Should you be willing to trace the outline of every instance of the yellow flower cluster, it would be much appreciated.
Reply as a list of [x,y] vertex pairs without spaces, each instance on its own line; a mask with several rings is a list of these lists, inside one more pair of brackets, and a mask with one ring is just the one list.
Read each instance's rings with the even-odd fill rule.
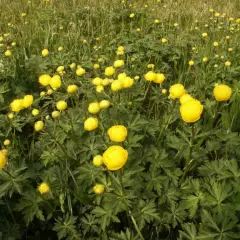
[[10,104],[10,108],[12,112],[18,112],[25,108],[26,108],[30,107],[33,103],[33,96],[31,95],[25,95],[23,99],[17,99],[13,100]]
[[148,71],[144,76],[144,77],[147,81],[151,81],[159,84],[163,83],[165,79],[165,75],[162,73],[156,73],[153,71]]

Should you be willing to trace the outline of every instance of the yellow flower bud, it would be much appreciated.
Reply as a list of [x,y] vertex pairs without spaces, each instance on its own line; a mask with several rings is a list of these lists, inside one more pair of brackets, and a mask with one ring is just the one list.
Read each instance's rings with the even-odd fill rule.
[[42,74],[39,78],[39,82],[42,86],[46,86],[50,84],[51,80],[51,77],[49,75],[45,74],[43,76]]
[[191,123],[195,122],[199,120],[203,110],[203,106],[201,104],[198,100],[192,99],[194,100],[190,100],[181,105],[180,110],[181,116],[183,120],[187,123]]
[[80,69],[79,67],[76,71],[76,75],[79,76],[83,76],[85,73],[86,72],[85,69],[84,69],[80,67]]
[[232,94],[232,89],[228,86],[224,84],[219,84],[216,86],[215,87],[213,92],[216,100],[219,101],[225,101],[229,100]]
[[32,111],[32,115],[35,116],[39,115],[40,111],[37,109],[33,109]]
[[114,63],[114,67],[117,68],[123,67],[124,65],[124,61],[122,60],[116,60]]
[[73,84],[74,85],[69,85],[67,88],[67,92],[70,93],[74,93],[78,90],[78,86]]
[[105,75],[108,76],[112,76],[115,72],[115,70],[113,66],[109,66],[111,67],[107,67],[105,70]]
[[94,102],[89,104],[88,109],[89,113],[96,114],[100,111],[100,106],[98,102]]
[[33,101],[33,96],[31,95],[25,95],[23,99],[23,106],[26,108],[30,107],[32,105]]
[[103,163],[103,157],[100,155],[98,155],[93,158],[93,162],[94,166],[97,166],[98,167],[102,165]]
[[0,152],[0,169],[3,169],[5,167],[7,160],[6,162],[6,157],[5,156],[2,152],[1,150]]
[[109,107],[110,105],[110,101],[106,100],[101,100],[103,101],[100,101],[99,105],[101,109],[105,109]]
[[11,144],[9,143],[11,143],[9,139],[6,139],[3,144],[5,145],[3,146],[7,146]]
[[175,84],[171,86],[169,90],[170,94],[170,95],[173,99],[178,98],[180,98],[185,92],[184,86],[180,84]]
[[37,132],[42,130],[44,126],[44,125],[43,121],[37,121],[34,125],[35,131],[37,131]]
[[164,74],[160,73],[157,73],[155,79],[154,78],[153,82],[160,84],[164,82],[165,78]]
[[114,146],[109,147],[104,153],[103,156],[103,161],[106,166],[108,169],[113,171],[118,170],[124,166],[127,161],[128,157],[128,153],[123,147],[114,145]]
[[57,89],[61,87],[62,81],[61,83],[61,79],[59,75],[55,75],[51,78],[50,82],[50,86],[54,89]]
[[87,119],[86,119],[84,123],[84,129],[87,131],[91,131],[96,129],[97,127],[98,129],[98,119],[96,118],[91,117]]
[[18,112],[24,108],[23,102],[24,104],[23,99],[15,99],[10,105],[11,111],[14,112]]
[[58,101],[56,104],[56,108],[60,111],[64,111],[67,107],[67,102],[66,102],[62,100]]
[[127,136],[128,132],[126,127],[122,125],[116,125],[112,126],[112,127],[108,129],[108,135],[111,141],[117,142],[121,142],[125,141],[125,140]]
[[42,195],[45,194],[49,193],[50,189],[49,185],[46,183],[45,182],[41,183],[38,187],[38,190]]
[[94,193],[99,194],[103,194],[104,192],[104,185],[100,184],[96,184],[93,188]]
[[60,112],[58,111],[53,111],[52,114],[51,114],[54,119],[56,119],[60,117]]
[[111,84],[111,90],[114,91],[118,91],[122,89],[122,84],[120,80],[114,80]]
[[49,55],[49,53],[48,49],[43,49],[42,52],[42,56],[45,57]]
[[156,78],[157,74],[152,71],[147,72],[144,76],[144,78],[148,81],[154,81]]
[[102,84],[102,79],[98,77],[97,77],[92,80],[92,84],[98,86]]

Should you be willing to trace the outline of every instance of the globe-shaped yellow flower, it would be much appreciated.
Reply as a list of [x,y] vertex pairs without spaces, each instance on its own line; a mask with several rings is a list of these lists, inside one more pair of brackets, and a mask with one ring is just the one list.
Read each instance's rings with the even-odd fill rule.
[[119,80],[114,80],[111,84],[111,90],[113,91],[117,91],[121,90],[123,86],[122,87],[122,82]]
[[42,86],[46,86],[50,84],[51,78],[48,74],[44,74],[39,77],[39,82]]
[[144,76],[144,78],[148,81],[155,81],[157,74],[152,71],[147,72]]
[[37,109],[33,109],[32,111],[32,115],[35,116],[39,115],[40,111]]
[[10,50],[6,50],[4,54],[6,54],[4,55],[8,57],[12,56],[12,52]]
[[122,142],[126,139],[128,132],[126,127],[122,125],[116,125],[112,126],[112,127],[108,129],[108,135],[111,141],[118,142]]
[[67,92],[70,93],[74,93],[78,90],[78,86],[74,84],[73,85],[69,85],[67,88]]
[[98,102],[94,102],[89,104],[88,109],[89,113],[96,114],[100,111],[100,106]]
[[171,86],[169,91],[170,93],[171,98],[176,99],[176,98],[180,98],[185,92],[184,86],[180,84],[175,84]]
[[86,72],[85,69],[84,69],[80,67],[81,68],[77,68],[76,73],[77,76],[83,76],[85,73]]
[[91,131],[96,129],[97,127],[98,129],[98,119],[96,118],[91,117],[87,119],[86,119],[84,123],[84,129],[87,131]]
[[102,80],[101,84],[104,86],[106,86],[110,84],[110,79],[106,78]]
[[23,103],[23,99],[15,99],[10,105],[10,107],[12,112],[18,112],[20,111],[24,108]]
[[58,111],[53,111],[52,114],[51,114],[54,119],[56,119],[60,117],[61,113]]
[[213,92],[216,100],[219,101],[225,101],[229,100],[232,94],[232,89],[228,86],[224,84],[220,84],[216,86],[215,87]]
[[33,96],[31,95],[25,95],[23,99],[23,106],[26,108],[30,107],[32,105],[33,101]]
[[3,142],[4,146],[6,146],[10,145],[11,141],[8,139],[4,140],[4,144]]
[[43,194],[47,194],[50,190],[50,188],[48,184],[44,182],[42,183],[38,186],[38,190],[43,196]]
[[183,95],[182,95],[180,99],[180,103],[183,104],[190,100],[193,100],[192,96],[189,94],[185,94]]
[[97,77],[92,80],[92,84],[98,86],[102,84],[102,79],[98,77]]
[[115,70],[113,66],[109,66],[111,67],[107,67],[105,70],[105,75],[108,76],[112,76],[115,72]]
[[64,110],[67,108],[67,102],[66,102],[62,100],[61,100],[57,102],[56,107],[59,111],[63,111]]
[[104,87],[101,85],[97,86],[96,85],[96,90],[98,93],[102,93],[104,91]]
[[34,125],[35,132],[36,130],[37,132],[42,130],[44,126],[44,125],[43,121],[37,121]]
[[104,185],[100,184],[96,184],[93,188],[94,193],[99,194],[103,194],[104,192]]
[[110,101],[106,100],[101,100],[103,101],[100,101],[99,105],[101,109],[107,109],[110,105]]
[[103,163],[103,157],[100,155],[98,155],[93,158],[93,162],[94,166],[97,166],[98,167],[102,165]]
[[115,145],[110,147],[104,152],[103,157],[103,161],[106,166],[108,169],[113,171],[121,169],[125,164],[128,158],[128,153],[124,148],[120,146]]
[[190,100],[181,105],[180,110],[181,116],[183,120],[187,123],[191,123],[195,122],[199,120],[203,110],[203,106],[201,104],[198,100],[192,99],[194,100]]
[[164,74],[160,73],[157,73],[155,79],[154,78],[153,82],[160,84],[164,82],[165,78]]
[[59,75],[55,75],[51,78],[50,82],[50,86],[54,89],[57,89],[61,87],[62,81],[61,83],[61,79]]
[[42,52],[42,56],[45,57],[49,55],[49,53],[48,49],[43,49]]
[[129,88],[134,84],[134,80],[133,79],[129,77],[125,77],[122,82],[123,89],[124,88]]
[[5,167],[6,163],[6,158],[4,154],[3,155],[2,151],[0,151],[0,169],[3,169]]
[[122,60],[116,60],[114,63],[114,67],[117,68],[123,67],[124,65],[124,61]]

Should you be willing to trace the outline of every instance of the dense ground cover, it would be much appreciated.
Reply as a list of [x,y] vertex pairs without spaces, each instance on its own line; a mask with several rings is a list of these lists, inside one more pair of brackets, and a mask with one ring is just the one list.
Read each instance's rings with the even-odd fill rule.
[[240,64],[240,20],[239,15],[240,5],[238,0],[226,2],[208,1],[204,3],[200,1],[64,1],[9,1],[1,0],[0,42],[0,139],[1,143],[0,160],[0,235],[2,239],[151,239],[222,240],[239,239],[240,231],[239,219],[240,181],[239,159],[240,155]]

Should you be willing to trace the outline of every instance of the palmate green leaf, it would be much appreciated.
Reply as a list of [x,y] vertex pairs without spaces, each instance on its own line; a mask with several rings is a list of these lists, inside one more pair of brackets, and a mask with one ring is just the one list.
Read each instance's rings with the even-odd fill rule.
[[22,212],[24,216],[24,219],[27,225],[36,217],[41,220],[43,221],[45,219],[39,205],[44,201],[39,195],[34,188],[33,190],[30,190],[25,194],[23,196],[20,200],[18,204],[16,206],[16,210]]
[[156,205],[153,200],[146,201],[142,200],[140,200],[138,204],[138,207],[136,211],[134,212],[133,213],[134,216],[136,216],[136,221],[138,222],[139,226],[140,230],[141,229],[144,227],[145,223],[149,223],[152,221],[160,221],[160,217],[158,213],[157,212]]
[[198,169],[200,175],[202,176],[206,176],[211,177],[209,176],[217,175],[217,176],[221,174],[225,167],[224,161],[220,160],[216,160],[214,161],[210,161],[212,162],[208,161],[203,164],[205,165],[200,166]]
[[198,240],[197,235],[197,229],[195,224],[193,223],[184,223],[186,224],[182,224],[182,230],[179,230],[179,236],[178,240]]
[[95,207],[95,208],[92,212],[97,219],[98,217],[98,222],[99,222],[103,231],[105,230],[108,225],[112,222],[120,222],[119,218],[115,215],[114,209],[109,208],[107,205],[106,206],[100,207]]
[[5,172],[1,171],[0,172],[0,196],[3,196],[8,194],[10,197],[16,192],[20,194],[22,194],[22,192],[24,185],[28,183],[28,179],[32,176],[26,171],[26,167],[22,166],[24,167],[14,168],[16,167],[11,164],[9,164],[8,168],[8,172],[12,175],[11,176]]
[[135,236],[127,227],[126,232],[121,231],[121,233],[113,233],[112,236],[114,236],[109,239],[111,240],[137,240],[140,238],[137,236]]
[[214,239],[219,240],[228,240],[239,239],[239,235],[240,233],[238,229],[236,228],[238,220],[235,216],[230,216],[226,215],[228,214],[227,212],[219,213],[215,215],[211,215],[207,210],[203,210],[202,217],[202,222],[200,226],[198,237],[197,239],[202,240],[210,240]]
[[86,235],[88,233],[94,233],[94,232],[99,234],[100,232],[100,228],[96,225],[98,225],[98,222],[94,215],[90,214],[86,214],[85,216],[81,218],[81,223],[83,230],[83,235]]
[[205,184],[206,188],[209,191],[204,193],[204,200],[201,204],[205,206],[216,207],[216,210],[219,211],[229,210],[234,206],[229,205],[225,200],[230,196],[232,195],[232,186],[228,183],[224,181],[222,182],[217,182],[216,180],[212,179],[207,180],[206,178]]
[[76,225],[77,217],[72,216],[68,214],[62,218],[57,219],[55,225],[54,223],[53,231],[56,231],[58,236],[58,238],[59,240],[63,239],[70,240],[78,240],[80,239],[80,235],[77,231],[76,229]]

